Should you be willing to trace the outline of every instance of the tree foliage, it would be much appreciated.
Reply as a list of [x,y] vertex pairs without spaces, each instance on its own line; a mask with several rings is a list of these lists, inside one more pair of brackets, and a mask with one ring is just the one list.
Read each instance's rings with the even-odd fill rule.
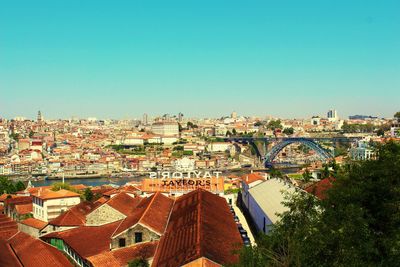
[[148,261],[147,260],[142,258],[138,258],[133,260],[128,263],[128,267],[148,267],[149,265]]
[[292,135],[294,132],[294,128],[292,127],[288,128],[285,128],[283,131],[284,134],[288,135]]
[[243,249],[240,253],[240,266],[399,266],[400,256],[400,144],[390,142],[379,147],[377,159],[373,161],[357,162],[340,169],[332,188],[327,191],[325,199],[320,200],[309,194],[300,191],[289,197],[285,204],[290,209],[280,215],[280,221],[274,225],[268,235],[262,235],[258,238],[257,247]]
[[267,127],[268,129],[273,130],[278,129],[282,129],[281,121],[279,119],[277,120],[272,120],[268,122]]
[[90,188],[86,188],[83,194],[85,200],[88,201],[92,201],[94,199],[94,195]]
[[0,195],[4,193],[10,194],[15,193],[15,192],[24,190],[26,187],[24,183],[22,181],[14,182],[10,180],[6,177],[2,176],[0,176]]
[[75,191],[75,190],[69,183],[57,182],[52,185],[52,191],[58,191],[62,189],[73,191]]

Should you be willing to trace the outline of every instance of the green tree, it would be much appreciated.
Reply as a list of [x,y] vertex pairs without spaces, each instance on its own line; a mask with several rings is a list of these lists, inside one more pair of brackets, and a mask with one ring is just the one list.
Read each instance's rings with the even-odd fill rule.
[[400,111],[398,112],[397,112],[394,114],[394,118],[400,119]]
[[237,135],[237,132],[235,128],[233,128],[232,131],[232,135],[235,136]]
[[267,128],[273,130],[278,129],[282,129],[281,121],[279,120],[272,120],[267,124]]
[[26,186],[25,185],[22,181],[18,181],[15,185],[17,191],[21,191],[25,190]]
[[52,185],[52,190],[54,191],[58,191],[62,189],[73,191],[75,191],[74,188],[73,189],[69,183],[57,182]]
[[6,193],[11,194],[16,192],[17,190],[15,184],[6,177],[2,176],[0,178],[0,194]]
[[289,127],[291,128],[285,128],[283,131],[284,134],[288,135],[292,135],[294,132],[294,131],[293,127]]
[[358,266],[397,266],[400,261],[400,211],[399,207],[400,199],[400,144],[390,142],[379,147],[377,151],[377,159],[373,161],[355,162],[340,169],[331,189],[327,190],[325,199],[319,200],[312,195],[300,191],[289,197],[285,203],[288,209],[280,215],[280,220],[272,227],[268,235],[260,235],[257,241],[257,246],[241,250],[239,266]]
[[276,178],[283,178],[283,176],[284,176],[282,172],[274,168],[271,168],[270,173],[271,177]]
[[142,258],[138,258],[140,259],[135,259],[131,261],[128,263],[128,267],[149,267],[149,264],[147,260]]
[[94,199],[94,195],[90,188],[86,188],[83,195],[85,200],[88,201],[92,201]]
[[302,175],[303,181],[307,183],[308,182],[312,179],[312,176],[308,169],[306,169],[304,173]]

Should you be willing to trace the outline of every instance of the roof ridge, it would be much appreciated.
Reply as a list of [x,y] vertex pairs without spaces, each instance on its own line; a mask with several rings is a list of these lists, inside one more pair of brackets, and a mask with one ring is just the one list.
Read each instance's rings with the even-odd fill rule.
[[197,228],[198,233],[197,237],[197,241],[199,245],[199,256],[201,256],[203,251],[202,244],[201,242],[203,238],[202,239],[201,222],[201,214],[202,210],[201,206],[202,196],[202,192],[200,189],[198,192],[198,202],[197,207],[198,213],[197,218],[197,222],[198,230]]
[[157,196],[161,193],[158,191],[153,195],[153,197],[150,202],[145,209],[141,216],[138,220],[137,223],[139,223],[147,212],[154,201],[156,197]]
[[15,257],[21,265],[21,266],[25,266],[24,265],[22,262],[22,261],[14,249],[12,245],[12,244],[7,242],[7,244],[12,251]]

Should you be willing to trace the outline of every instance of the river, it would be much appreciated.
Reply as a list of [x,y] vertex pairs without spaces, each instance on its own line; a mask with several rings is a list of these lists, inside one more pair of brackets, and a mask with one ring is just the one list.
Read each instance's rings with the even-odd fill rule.
[[[111,178],[107,177],[97,178],[83,178],[65,179],[65,182],[72,184],[82,184],[88,186],[99,186],[109,184],[119,185],[120,186],[132,181],[140,182],[146,176],[136,177],[127,177]],[[60,182],[62,180],[42,180],[38,181],[32,181],[32,185],[37,186],[48,186],[56,182]],[[224,171],[222,176],[227,176],[231,175],[240,176],[250,172],[250,170],[242,169],[242,170],[231,172],[233,171]],[[280,171],[286,174],[294,172],[298,169],[288,168],[286,169],[280,169]]]

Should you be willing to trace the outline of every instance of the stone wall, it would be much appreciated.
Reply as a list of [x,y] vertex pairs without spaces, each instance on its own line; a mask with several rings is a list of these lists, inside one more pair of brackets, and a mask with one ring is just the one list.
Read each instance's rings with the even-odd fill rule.
[[120,212],[116,210],[110,206],[106,204],[104,204],[86,216],[86,225],[91,226],[96,226],[105,224],[117,221],[125,218],[126,216]]
[[137,232],[141,232],[142,234],[142,242],[145,242],[157,240],[161,237],[159,235],[151,230],[140,224],[136,224],[131,228],[121,234],[117,236],[112,239],[111,248],[112,249],[120,248],[119,247],[119,239],[121,238],[125,238],[125,240],[126,246],[130,246],[135,244],[135,233]]
[[34,228],[30,226],[24,224],[18,223],[18,230],[27,234],[35,238],[38,238],[39,236],[39,229]]

